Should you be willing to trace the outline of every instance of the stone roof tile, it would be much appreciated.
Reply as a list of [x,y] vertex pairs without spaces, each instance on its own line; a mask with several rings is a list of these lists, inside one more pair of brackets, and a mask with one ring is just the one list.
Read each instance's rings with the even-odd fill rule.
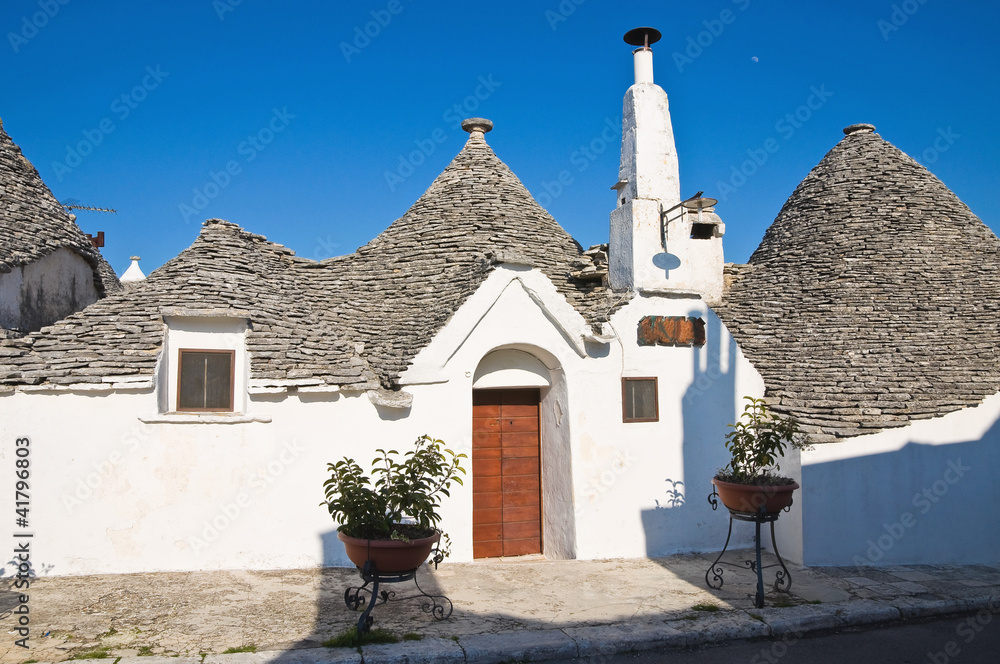
[[180,306],[248,312],[251,328],[246,337],[253,379],[310,378],[355,389],[394,388],[401,373],[499,263],[514,257],[543,271],[592,325],[602,322],[616,306],[603,283],[588,273],[586,281],[571,277],[582,258],[581,247],[537,204],[513,173],[495,155],[480,134],[473,134],[462,150],[404,216],[356,253],[319,263],[296,257],[291,251],[226,221],[209,220],[193,245],[126,292],[115,294],[60,322],[20,340],[0,342],[0,384],[75,383],[101,377],[101,368],[114,375],[151,375],[163,342],[163,312]]
[[608,290],[600,280],[580,280],[570,275],[583,252],[579,244],[535,201],[520,181],[489,147],[480,132],[473,132],[460,152],[400,220],[348,258],[331,264],[330,274],[313,275],[326,283],[314,290],[327,294],[327,309],[350,331],[350,337],[364,342],[369,356],[385,387],[391,387],[397,377],[500,262],[517,262],[538,268],[552,280],[561,294],[595,326],[612,310]]

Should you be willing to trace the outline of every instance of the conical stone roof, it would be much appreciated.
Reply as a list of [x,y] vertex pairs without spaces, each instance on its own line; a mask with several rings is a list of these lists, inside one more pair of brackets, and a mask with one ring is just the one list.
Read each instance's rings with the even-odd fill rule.
[[106,383],[106,377],[152,378],[164,341],[164,315],[215,315],[249,317],[246,345],[250,358],[251,378],[261,380],[316,379],[317,383],[353,386],[363,389],[379,385],[364,360],[356,356],[354,344],[340,339],[308,305],[304,272],[317,263],[295,257],[292,251],[224,221],[215,219],[206,222],[198,239],[191,246],[127,290],[116,294],[24,338],[0,343],[0,385]]
[[532,197],[526,188],[486,143],[482,131],[472,131],[463,149],[401,218],[353,255],[333,260],[332,270],[314,272],[318,292],[328,294],[327,309],[339,324],[352,331],[348,335],[365,343],[366,351],[386,387],[391,387],[395,379],[488,276],[497,263],[518,263],[538,268],[552,280],[561,294],[594,325],[612,308],[607,299],[608,291],[600,282],[575,280],[570,275],[574,262],[581,259],[582,248]]
[[764,377],[767,395],[779,411],[795,415],[818,442],[906,425],[911,420],[938,416],[977,403],[1000,390],[1000,241],[942,182],[911,158],[873,132],[872,125],[855,125],[845,130],[846,135],[805,178],[788,199],[746,266],[729,267],[729,287],[719,312],[746,355]]
[[111,268],[55,198],[36,170],[0,124],[0,272],[7,272],[45,256],[61,248],[68,248],[82,256],[94,270],[94,281],[100,295],[118,291],[121,287]]
[[0,342],[0,389],[6,385],[100,383],[108,376],[152,376],[163,341],[163,315],[183,308],[237,312],[251,319],[246,342],[251,361],[251,379],[265,381],[310,380],[357,390],[397,387],[398,376],[501,262],[524,264],[540,269],[589,322],[596,325],[614,309],[606,288],[600,281],[575,279],[570,273],[586,261],[578,244],[537,204],[514,174],[493,153],[480,132],[473,132],[463,149],[403,217],[355,253],[319,262],[295,257],[292,251],[222,220],[208,220],[195,244],[120,295],[115,295],[19,341]]

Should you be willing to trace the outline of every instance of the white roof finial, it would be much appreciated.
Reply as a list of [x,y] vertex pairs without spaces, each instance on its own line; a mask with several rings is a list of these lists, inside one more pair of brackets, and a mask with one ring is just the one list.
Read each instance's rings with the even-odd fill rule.
[[133,283],[145,280],[146,277],[138,265],[140,258],[139,256],[133,256],[129,259],[132,261],[130,266],[120,278],[120,280],[123,284],[128,283]]

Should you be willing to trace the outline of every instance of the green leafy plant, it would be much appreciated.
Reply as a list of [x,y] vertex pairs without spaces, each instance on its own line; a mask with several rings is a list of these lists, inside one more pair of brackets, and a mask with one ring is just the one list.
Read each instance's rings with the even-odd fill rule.
[[716,473],[716,478],[723,481],[741,484],[764,485],[777,485],[790,484],[794,480],[774,474],[781,469],[778,462],[788,446],[797,449],[809,449],[809,445],[799,434],[798,424],[794,418],[781,416],[770,410],[764,400],[747,396],[746,405],[739,421],[735,424],[728,425],[732,430],[727,434],[725,446],[731,453],[730,463]]
[[[433,535],[440,521],[439,509],[442,497],[449,496],[452,483],[463,484],[461,476],[466,473],[460,461],[468,457],[445,448],[443,441],[424,435],[416,440],[414,448],[401,456],[396,450],[377,449],[378,456],[372,462],[371,476],[366,475],[361,467],[352,459],[346,457],[339,462],[328,464],[329,478],[324,483],[325,501],[320,505],[326,505],[333,520],[339,524],[338,530],[349,536],[358,538],[407,541]],[[441,551],[447,556],[446,546]],[[446,544],[447,535],[441,537]]]

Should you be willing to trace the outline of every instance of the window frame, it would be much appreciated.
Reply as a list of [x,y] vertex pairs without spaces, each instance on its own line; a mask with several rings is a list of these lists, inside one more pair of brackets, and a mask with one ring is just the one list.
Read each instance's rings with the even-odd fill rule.
[[[176,398],[176,412],[183,413],[235,413],[235,395],[236,387],[235,383],[236,351],[232,349],[206,348],[177,348],[177,364],[176,379],[177,383]],[[181,407],[181,389],[183,384],[181,373],[183,365],[182,358],[185,353],[199,353],[225,355],[229,356],[229,408],[201,408]]]
[[[622,419],[623,423],[649,422],[659,422],[658,393],[658,381],[657,377],[622,377]],[[632,382],[648,382],[651,381],[653,386],[653,416],[649,418],[628,417],[628,401],[627,397],[628,391],[628,384]]]

